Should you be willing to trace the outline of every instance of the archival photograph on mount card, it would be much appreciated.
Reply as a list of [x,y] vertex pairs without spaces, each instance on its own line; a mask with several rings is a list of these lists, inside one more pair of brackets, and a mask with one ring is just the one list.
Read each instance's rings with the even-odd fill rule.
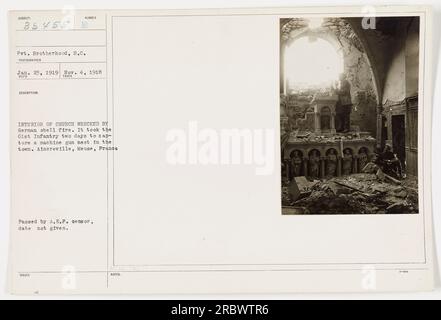
[[377,292],[430,290],[433,286],[433,246],[431,192],[432,71],[432,10],[426,6],[380,6],[371,8],[338,6],[316,7],[167,10],[86,10],[10,11],[9,18],[11,201],[8,291],[15,294],[221,294],[319,292]]
[[391,17],[381,16],[370,22],[361,17],[280,18],[280,116],[282,215],[310,214],[415,214],[419,212],[418,193],[418,124],[420,20],[419,16]]

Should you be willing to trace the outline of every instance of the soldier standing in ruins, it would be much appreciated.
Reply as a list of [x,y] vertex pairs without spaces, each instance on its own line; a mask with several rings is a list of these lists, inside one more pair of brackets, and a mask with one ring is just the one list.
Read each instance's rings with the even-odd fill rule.
[[351,90],[351,86],[344,73],[343,72],[340,76],[338,92],[339,99],[336,108],[337,127],[337,131],[342,132],[350,132],[350,116],[352,109]]

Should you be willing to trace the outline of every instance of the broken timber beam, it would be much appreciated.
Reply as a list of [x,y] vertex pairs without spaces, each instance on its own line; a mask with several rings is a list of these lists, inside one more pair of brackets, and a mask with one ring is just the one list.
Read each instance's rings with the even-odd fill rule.
[[354,190],[363,194],[367,196],[370,196],[370,194],[368,194],[361,190],[357,188],[353,187],[341,182],[336,181],[332,181],[335,183],[344,187]]
[[386,174],[384,174],[384,177],[388,180],[396,184],[397,184],[401,185],[401,181],[398,180]]

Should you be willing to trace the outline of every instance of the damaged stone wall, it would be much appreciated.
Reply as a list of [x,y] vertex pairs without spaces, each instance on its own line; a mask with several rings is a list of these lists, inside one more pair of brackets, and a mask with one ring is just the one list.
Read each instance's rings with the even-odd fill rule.
[[[294,19],[290,25],[288,20],[281,26],[282,36],[282,40],[289,44],[289,37],[295,34],[293,41],[304,36],[321,38],[330,42],[336,49],[342,51],[344,60],[344,71],[351,86],[351,93],[352,103],[354,104],[351,115],[351,126],[375,136],[377,128],[376,123],[376,115],[378,100],[374,76],[366,53],[362,43],[352,28],[351,24],[344,19],[327,19],[319,30],[311,31],[305,30],[307,25],[298,19]],[[292,128],[301,130],[309,123],[311,118],[307,113],[312,111],[304,107],[304,96],[309,97],[310,102],[316,92],[306,90],[301,93],[302,97],[297,96],[293,97],[289,96],[285,98],[287,103],[281,103],[281,107],[287,108],[286,112]],[[332,91],[334,88],[322,88],[322,91]],[[288,109],[296,109],[292,113]],[[297,121],[294,117],[304,120]],[[302,100],[297,103],[296,99]]]
[[351,94],[353,106],[351,116],[351,126],[355,126],[359,127],[361,131],[365,131],[370,132],[374,137],[376,134],[376,113],[377,99],[374,87],[374,81],[372,72],[365,53],[357,48],[353,43],[346,40],[342,41],[343,47],[345,72],[350,83],[351,87]]

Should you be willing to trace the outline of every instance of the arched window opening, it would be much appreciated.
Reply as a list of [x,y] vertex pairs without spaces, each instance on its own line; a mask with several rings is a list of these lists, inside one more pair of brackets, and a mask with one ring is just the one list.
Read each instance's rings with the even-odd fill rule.
[[342,54],[328,41],[321,38],[305,37],[296,40],[290,45],[286,49],[285,59],[284,63],[285,67],[285,79],[288,93],[295,93],[310,90],[314,90],[334,87],[339,79],[340,74],[344,72],[344,62]]

